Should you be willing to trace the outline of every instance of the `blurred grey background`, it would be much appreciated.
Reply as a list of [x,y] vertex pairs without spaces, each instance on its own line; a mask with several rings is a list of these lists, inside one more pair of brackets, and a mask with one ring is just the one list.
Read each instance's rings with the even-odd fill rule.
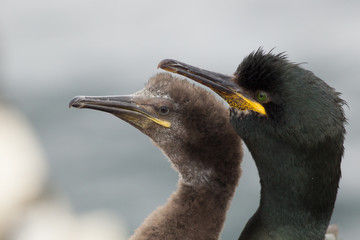
[[[360,161],[360,109],[358,105],[360,101],[360,2],[355,0],[341,1],[330,0],[310,1],[249,1],[192,1],[138,0],[132,1],[108,0],[0,0],[0,87],[1,97],[22,111],[34,126],[49,162],[51,181],[68,194],[75,210],[79,213],[101,208],[112,211],[125,222],[130,235],[150,212],[163,203],[176,188],[177,175],[160,151],[140,132],[109,114],[93,111],[69,109],[67,104],[74,95],[100,95],[129,94],[141,89],[150,76],[161,71],[156,68],[159,61],[165,58],[177,59],[206,69],[231,74],[246,55],[261,46],[276,53],[286,51],[291,61],[304,62],[303,67],[312,71],[340,92],[349,105],[345,109],[349,122],[347,127],[346,150],[342,165],[342,177],[335,211],[331,222],[339,225],[341,239],[356,239],[360,234]],[[237,239],[245,223],[256,209],[259,202],[259,181],[257,172],[251,156],[247,153],[243,162],[243,174],[224,227],[221,239]]]

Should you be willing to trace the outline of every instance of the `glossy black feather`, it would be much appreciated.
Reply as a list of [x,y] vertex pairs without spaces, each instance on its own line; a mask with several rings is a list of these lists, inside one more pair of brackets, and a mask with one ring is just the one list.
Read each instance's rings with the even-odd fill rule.
[[302,68],[298,64],[290,63],[284,54],[265,53],[261,48],[244,59],[235,73],[234,81],[248,93],[256,98],[256,92],[260,90],[268,93],[269,101],[263,104],[268,115],[263,117],[255,113],[245,114],[236,109],[231,112],[231,122],[249,149],[256,163],[259,173],[261,185],[261,199],[259,208],[248,223],[239,239],[249,240],[266,239],[303,239],[322,240],[331,217],[337,194],[338,184],[341,174],[340,165],[344,150],[343,146],[345,130],[344,125],[346,121],[342,107],[344,102],[336,91],[311,72]]

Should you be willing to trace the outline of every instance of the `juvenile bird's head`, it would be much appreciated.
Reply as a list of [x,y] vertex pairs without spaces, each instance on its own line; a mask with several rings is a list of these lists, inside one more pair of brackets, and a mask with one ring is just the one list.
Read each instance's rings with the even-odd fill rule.
[[205,183],[214,179],[220,179],[220,175],[224,174],[219,166],[225,166],[222,168],[234,168],[235,173],[239,171],[239,166],[242,154],[240,139],[229,122],[229,111],[217,98],[204,89],[200,87],[166,73],[160,73],[151,78],[142,90],[128,96],[76,97],[70,102],[70,107],[87,108],[108,112],[131,124],[149,137],[169,158],[173,165],[180,173],[185,182],[191,183]]

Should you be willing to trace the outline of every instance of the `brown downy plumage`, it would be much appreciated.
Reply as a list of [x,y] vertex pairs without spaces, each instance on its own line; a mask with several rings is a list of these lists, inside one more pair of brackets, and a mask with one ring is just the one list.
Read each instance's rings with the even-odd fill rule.
[[[229,110],[210,93],[199,87],[165,73],[155,75],[149,80],[144,89],[132,95],[124,96],[90,97],[75,97],[69,104],[74,107],[95,109],[111,113],[129,123],[151,138],[154,144],[161,149],[169,159],[174,169],[179,172],[178,188],[170,197],[166,203],[150,214],[130,238],[131,240],[150,239],[183,240],[190,239],[205,240],[218,239],[225,220],[225,216],[239,179],[241,173],[240,166],[242,158],[242,149],[240,139],[229,122]],[[212,106],[207,108],[203,106]]]

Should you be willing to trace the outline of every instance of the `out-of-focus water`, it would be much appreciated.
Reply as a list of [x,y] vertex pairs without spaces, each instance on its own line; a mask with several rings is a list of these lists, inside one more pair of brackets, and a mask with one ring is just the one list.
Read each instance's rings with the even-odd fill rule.
[[[1,94],[25,113],[36,129],[42,142],[50,164],[52,181],[69,194],[76,211],[83,212],[97,208],[111,209],[128,224],[130,234],[150,212],[163,203],[176,188],[177,175],[160,151],[153,146],[147,138],[129,125],[108,114],[88,110],[68,109],[68,103],[74,95],[94,95],[127,94],[140,90],[149,77],[160,70],[156,69],[158,62],[165,58],[175,58],[208,69],[230,74],[247,54],[261,46],[268,50],[276,46],[275,52],[286,51],[293,62],[307,62],[302,66],[312,71],[342,93],[349,106],[344,108],[350,123],[347,127],[346,150],[342,166],[343,174],[332,222],[339,225],[341,239],[353,239],[360,235],[360,179],[359,174],[360,136],[359,84],[360,68],[360,34],[358,30],[360,3],[353,1],[342,2],[334,1],[303,1],[289,3],[285,1],[267,2],[239,1],[190,1],[173,4],[163,1],[95,1],[76,0],[54,1],[34,0],[26,1],[2,0],[0,11],[1,78]],[[256,168],[250,155],[246,154],[243,163],[243,174],[229,213],[222,236],[223,239],[237,239],[245,223],[256,209],[259,201],[259,181]]]

